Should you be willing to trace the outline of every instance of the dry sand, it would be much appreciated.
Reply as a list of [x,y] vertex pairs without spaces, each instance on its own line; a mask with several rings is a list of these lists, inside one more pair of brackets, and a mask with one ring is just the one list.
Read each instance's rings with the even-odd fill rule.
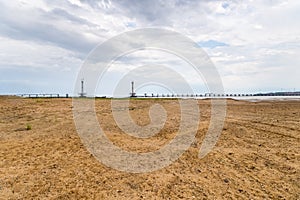
[[[0,97],[0,199],[150,199],[300,199],[300,101],[273,101],[251,102],[228,100],[227,116],[221,137],[213,151],[203,159],[198,158],[199,148],[208,128],[210,117],[210,100],[199,100],[198,104],[201,111],[201,120],[195,142],[176,162],[165,168],[151,173],[137,174],[116,171],[98,162],[83,146],[75,128],[72,111],[72,99],[26,99],[11,97]],[[176,100],[131,100],[131,115],[138,125],[145,125],[150,122],[148,115],[149,107],[155,103],[163,105],[168,115],[167,121],[160,133],[149,139],[137,139],[122,133],[112,118],[110,100],[96,99],[97,113],[100,123],[108,137],[117,145],[129,151],[140,152],[146,152],[158,149],[169,142],[175,135],[178,129],[180,116],[179,107]],[[31,130],[26,130],[27,125],[31,125]]]

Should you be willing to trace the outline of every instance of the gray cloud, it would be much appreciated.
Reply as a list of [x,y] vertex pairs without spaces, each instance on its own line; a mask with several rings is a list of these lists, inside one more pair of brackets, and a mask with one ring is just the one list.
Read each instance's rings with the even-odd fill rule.
[[61,18],[62,19],[68,20],[73,23],[75,23],[81,25],[83,24],[89,26],[97,26],[96,24],[92,23],[85,19],[78,17],[77,16],[72,14],[65,10],[60,8],[54,8],[54,9],[47,13],[45,17],[48,18],[57,19]]
[[[21,17],[14,17],[14,14],[9,9],[5,9],[0,14],[2,28],[0,30],[0,34],[7,37],[19,40],[31,40],[39,42],[52,43],[55,45],[68,49],[75,51],[86,53],[90,51],[96,44],[96,43],[89,40],[83,36],[80,32],[76,31],[66,28],[57,26],[54,22],[51,22],[52,14],[57,14],[58,10],[54,10],[53,12],[46,12],[42,10],[36,10],[34,14],[30,16],[30,13],[19,13]],[[67,12],[62,12],[60,9],[59,16],[63,13],[65,17],[72,18],[72,21],[76,20],[77,23],[79,23],[80,19],[67,14]],[[33,17],[27,17],[21,18],[26,15]]]

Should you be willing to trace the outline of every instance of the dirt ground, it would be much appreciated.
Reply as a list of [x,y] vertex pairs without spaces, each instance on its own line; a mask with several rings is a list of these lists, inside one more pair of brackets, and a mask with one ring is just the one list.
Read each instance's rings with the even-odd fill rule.
[[[177,161],[165,168],[149,173],[131,173],[121,172],[110,168],[97,161],[84,147],[76,131],[73,119],[72,106],[72,99],[27,99],[12,97],[0,97],[0,199],[153,199],[300,199],[300,101],[272,101],[252,102],[227,100],[227,115],[223,131],[214,150],[202,159],[198,158],[199,148],[208,128],[210,117],[210,100],[199,100],[198,104],[201,111],[201,120],[195,141],[191,146]],[[140,125],[147,125],[150,121],[148,114],[150,105],[158,103],[164,107],[167,112],[167,121],[159,133],[151,138],[139,139],[124,134],[114,122],[111,111],[111,100],[103,99],[96,99],[96,106],[97,115],[101,126],[110,140],[116,145],[129,151],[140,152],[154,151],[165,145],[174,137],[179,126],[180,112],[177,100],[132,100],[130,106],[130,112],[133,119]]]

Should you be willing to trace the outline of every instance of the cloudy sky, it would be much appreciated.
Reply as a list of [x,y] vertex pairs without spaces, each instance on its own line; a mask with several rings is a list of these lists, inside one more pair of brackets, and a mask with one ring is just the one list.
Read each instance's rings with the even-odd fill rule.
[[[162,1],[156,0],[120,0],[116,1],[102,0],[16,0],[12,1],[0,0],[0,94],[39,93],[49,93],[72,94],[77,76],[81,66],[90,52],[99,44],[119,34],[141,28],[162,28],[180,33],[196,42],[207,53],[219,72],[226,92],[261,92],[286,90],[291,91],[300,89],[300,0],[235,0],[229,1],[209,0],[172,0]],[[136,67],[147,65],[149,60],[171,67],[185,65],[179,58],[159,51],[153,52],[144,50],[115,61],[108,73],[99,84],[108,86],[96,92],[100,95],[111,95],[113,88],[124,75]],[[185,66],[183,77],[191,84],[195,92],[206,92],[203,84],[194,73]],[[173,86],[182,83],[171,78],[168,70],[159,72],[160,78],[170,78]],[[155,74],[152,69],[142,71],[140,77],[145,76],[150,77]],[[140,88],[139,92],[151,92],[149,88]]]

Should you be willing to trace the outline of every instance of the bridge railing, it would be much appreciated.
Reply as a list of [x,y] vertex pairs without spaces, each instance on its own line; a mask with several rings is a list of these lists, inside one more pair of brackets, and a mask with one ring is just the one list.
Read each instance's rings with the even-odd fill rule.
[[63,95],[52,93],[54,94],[49,93],[51,94],[38,94],[30,93],[26,94],[27,93],[23,94],[18,94],[17,96],[28,98],[68,98],[69,96],[68,94],[61,96]]

